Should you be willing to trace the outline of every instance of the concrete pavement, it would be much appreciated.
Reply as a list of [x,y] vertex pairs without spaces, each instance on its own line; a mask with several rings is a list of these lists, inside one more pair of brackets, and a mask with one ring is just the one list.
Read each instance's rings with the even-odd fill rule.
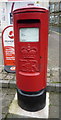
[[61,33],[61,27],[57,26],[50,26],[50,30],[53,31],[57,31],[55,32]]
[[[8,112],[9,108],[10,105],[13,99],[16,92],[16,89],[3,88],[2,91],[2,118],[20,118],[24,118],[24,116],[17,115],[15,114],[11,114]],[[59,95],[61,98],[61,93],[58,94],[58,92],[49,92],[49,97],[50,95],[49,100],[49,118],[59,118],[59,114],[60,115],[59,113],[61,108],[61,106],[58,105],[60,105],[59,102]],[[27,116],[26,118],[28,118]],[[5,120],[6,120],[7,119],[5,119]]]
[[61,37],[61,35],[57,34],[59,33],[55,33],[51,31],[50,31],[48,43],[48,68],[58,68],[59,66],[59,37]]

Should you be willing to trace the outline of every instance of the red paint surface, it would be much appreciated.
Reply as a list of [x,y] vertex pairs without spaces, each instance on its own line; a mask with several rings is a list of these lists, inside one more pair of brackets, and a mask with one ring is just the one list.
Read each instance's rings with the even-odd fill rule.
[[[47,66],[47,59],[48,43],[48,10],[47,10],[40,8],[36,8],[32,7],[34,8],[25,8],[16,10],[13,12],[14,22],[14,28],[15,44],[16,60],[16,77],[17,87],[22,90],[25,91],[33,92],[34,91],[38,91],[43,89],[46,88],[46,82]],[[20,42],[19,37],[19,29],[22,28],[33,28],[31,27],[35,28],[38,27],[39,29],[39,42]],[[28,22],[25,21],[28,20]],[[34,20],[33,21],[33,22],[30,21]],[[25,20],[24,22],[22,21]]]
[[8,37],[12,39],[14,38],[14,36],[13,31],[10,31]]

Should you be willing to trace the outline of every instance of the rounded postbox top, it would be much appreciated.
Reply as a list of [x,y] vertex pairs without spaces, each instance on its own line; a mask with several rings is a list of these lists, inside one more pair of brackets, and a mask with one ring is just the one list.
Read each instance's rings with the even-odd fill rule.
[[14,10],[13,13],[14,14],[22,13],[31,12],[40,12],[44,13],[48,12],[48,10],[44,8],[36,7],[25,7],[27,8],[22,8]]

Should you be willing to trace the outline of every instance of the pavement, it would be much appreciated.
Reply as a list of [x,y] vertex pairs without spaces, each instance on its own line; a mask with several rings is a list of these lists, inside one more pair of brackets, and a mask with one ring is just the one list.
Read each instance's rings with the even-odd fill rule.
[[[61,74],[61,68],[59,64],[59,57],[60,59],[59,54],[59,36],[61,39],[61,35],[56,32],[50,31],[49,34],[48,52],[48,63],[47,78],[47,90],[49,93],[49,97],[50,95],[49,99],[50,103],[49,101],[49,118],[61,118],[61,106],[60,102],[61,94],[61,80],[60,82]],[[8,118],[21,118],[21,116],[16,116],[18,115],[11,114],[8,112],[10,104],[11,104],[16,92],[16,78],[15,73],[7,73],[4,69],[4,65],[2,65],[3,61],[2,58],[3,60],[2,55],[2,51],[1,49],[0,65],[0,90],[2,93],[0,99],[1,97],[0,101],[2,108],[2,114],[1,119],[4,118],[4,120],[6,120]],[[1,108],[0,106],[0,110],[1,112]],[[1,44],[1,40],[0,42]],[[60,72],[60,76],[59,74]],[[2,86],[2,90],[1,88]],[[2,100],[2,104],[1,102]],[[24,116],[23,117],[24,119]]]
[[55,31],[59,33],[61,33],[61,26],[50,26],[50,30]]

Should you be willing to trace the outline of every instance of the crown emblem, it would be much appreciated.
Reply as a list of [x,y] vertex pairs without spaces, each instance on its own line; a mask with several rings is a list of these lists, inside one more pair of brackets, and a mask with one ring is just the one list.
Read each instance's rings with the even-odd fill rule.
[[23,58],[35,58],[35,57],[37,53],[37,48],[28,46],[29,47],[23,47],[21,48],[21,52],[23,56]]

